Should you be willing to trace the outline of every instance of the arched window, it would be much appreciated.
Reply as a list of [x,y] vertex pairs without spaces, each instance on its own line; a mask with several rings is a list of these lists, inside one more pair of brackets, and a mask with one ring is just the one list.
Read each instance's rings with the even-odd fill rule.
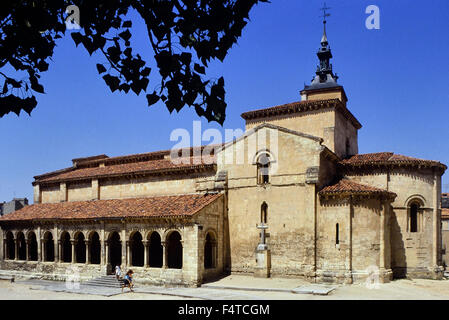
[[216,266],[216,241],[214,236],[210,231],[206,236],[205,242],[204,255],[204,265],[205,269],[209,269],[217,267]]
[[138,232],[136,232],[132,235],[131,240],[130,246],[131,252],[131,258],[132,258],[131,262],[132,266],[144,266],[144,247],[141,234]]
[[46,232],[44,235],[44,261],[48,262],[53,261],[55,260],[54,249],[54,240],[51,232]]
[[10,260],[14,260],[15,258],[15,245],[13,233],[10,231],[8,231],[6,235],[6,259]]
[[27,250],[26,245],[25,237],[23,233],[21,232],[20,231],[17,235],[16,242],[17,240],[18,254],[18,260],[27,260],[26,253]]
[[61,236],[61,244],[62,262],[72,262],[72,254],[71,249],[72,251],[71,245],[70,236],[68,232],[63,232]]
[[261,207],[261,223],[266,224],[267,224],[268,204],[267,206],[266,202],[263,202],[262,206]]
[[339,244],[339,225],[337,222],[336,227],[336,244]]
[[417,203],[412,203],[410,207],[410,228],[410,232],[418,232],[419,222],[418,224],[419,216],[419,204]]
[[168,236],[167,241],[167,264],[168,268],[179,269],[183,268],[182,267],[183,261],[183,251],[181,239],[181,235],[176,231],[174,231]]
[[34,232],[30,232],[28,235],[28,260],[33,261],[37,261],[38,259],[38,246],[36,236]]
[[270,161],[270,157],[268,153],[262,153],[257,159],[257,183],[260,184],[265,184],[269,183],[269,175]]
[[161,268],[163,264],[163,248],[161,242],[161,238],[158,232],[152,232],[150,237],[149,235],[149,265],[150,267]]
[[101,260],[101,247],[100,240],[99,236],[97,232],[93,232],[90,236],[89,246],[90,258],[90,263],[93,264],[100,264]]

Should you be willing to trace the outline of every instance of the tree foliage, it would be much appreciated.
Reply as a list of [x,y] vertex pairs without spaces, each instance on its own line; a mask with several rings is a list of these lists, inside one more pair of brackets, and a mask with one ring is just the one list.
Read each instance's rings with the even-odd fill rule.
[[[41,74],[48,70],[57,40],[69,34],[77,46],[85,48],[90,55],[99,51],[104,57],[106,62],[97,62],[96,69],[112,92],[119,91],[127,93],[131,91],[138,95],[145,92],[149,107],[162,99],[170,112],[181,109],[185,106],[194,107],[198,115],[223,125],[226,107],[224,83],[223,77],[213,81],[204,79],[209,62],[216,59],[223,61],[231,47],[236,43],[249,19],[249,12],[254,5],[268,0],[76,0],[72,1],[52,0],[2,0],[0,15],[0,76],[3,80],[0,95],[0,118],[11,111],[19,115],[22,109],[30,114],[37,104],[35,93],[46,93],[40,81]],[[134,11],[145,22],[149,43],[153,51],[161,83],[150,85],[150,77],[154,72],[138,53],[134,52],[130,40],[132,36],[132,21],[126,19],[129,11]],[[66,28],[66,8],[70,5],[75,5],[79,8],[81,29],[69,32]]]

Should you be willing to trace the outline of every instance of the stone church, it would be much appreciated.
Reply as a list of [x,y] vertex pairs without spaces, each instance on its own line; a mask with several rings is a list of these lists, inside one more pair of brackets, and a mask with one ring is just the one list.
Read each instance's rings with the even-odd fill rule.
[[358,154],[358,131],[362,126],[348,108],[348,99],[344,89],[338,82],[330,63],[332,56],[325,29],[318,54],[319,64],[313,81],[300,92],[301,101],[242,113],[242,117],[246,122],[246,132],[240,137],[222,145],[162,151],[115,157],[104,155],[73,159],[70,167],[34,177],[34,204],[0,218],[0,268],[16,275],[65,280],[68,269],[76,266],[82,280],[109,274],[117,264],[124,269],[132,268],[138,281],[157,284],[176,284],[194,286],[229,273],[254,275],[260,277],[299,277],[318,282],[354,283],[375,275],[383,283],[395,278],[409,277],[438,279],[442,277],[441,226],[441,178],[447,167],[438,161],[424,160],[388,152]]

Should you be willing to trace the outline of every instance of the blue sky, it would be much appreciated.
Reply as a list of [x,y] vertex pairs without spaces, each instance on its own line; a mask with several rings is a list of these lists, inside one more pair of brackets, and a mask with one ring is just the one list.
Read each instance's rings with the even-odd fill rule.
[[[416,1],[400,0],[343,1],[328,0],[327,5],[332,8],[328,24],[328,36],[334,57],[332,63],[349,98],[348,107],[364,126],[359,132],[359,153],[386,151],[449,163],[448,143],[449,139],[449,2],[445,0]],[[111,93],[97,73],[95,63],[105,61],[100,55],[89,56],[83,48],[76,48],[69,36],[59,41],[49,71],[41,76],[47,94],[38,96],[38,106],[29,117],[25,112],[19,117],[12,113],[0,119],[0,202],[15,197],[27,197],[32,200],[32,180],[35,175],[70,166],[72,158],[103,154],[114,156],[172,148],[170,133],[177,128],[192,130],[192,122],[199,119],[192,108],[170,114],[162,103],[147,108],[145,95]],[[322,23],[319,17],[323,1],[287,0],[272,0],[272,4],[260,4],[251,11],[251,19],[237,45],[232,48],[224,63],[212,63],[208,71],[208,78],[225,77],[228,108],[224,128],[244,128],[244,121],[240,117],[241,112],[300,100],[299,92],[313,77],[317,61],[316,52],[322,32]],[[133,22],[135,49],[151,62],[152,56],[142,23]],[[380,8],[380,30],[365,29],[365,8],[372,3]],[[219,125],[202,120],[202,129],[221,127]],[[443,177],[443,191],[449,192],[449,178]],[[156,87],[158,82],[152,81],[150,88]]]

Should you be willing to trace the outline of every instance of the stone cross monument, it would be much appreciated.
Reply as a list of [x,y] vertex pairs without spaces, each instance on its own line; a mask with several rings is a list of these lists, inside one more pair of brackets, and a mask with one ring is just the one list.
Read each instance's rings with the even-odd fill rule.
[[254,273],[254,277],[262,277],[266,278],[270,276],[271,262],[271,254],[266,243],[266,231],[268,228],[267,224],[261,223],[255,227],[260,230],[260,242],[257,246],[256,251],[256,263],[257,261],[256,269]]

